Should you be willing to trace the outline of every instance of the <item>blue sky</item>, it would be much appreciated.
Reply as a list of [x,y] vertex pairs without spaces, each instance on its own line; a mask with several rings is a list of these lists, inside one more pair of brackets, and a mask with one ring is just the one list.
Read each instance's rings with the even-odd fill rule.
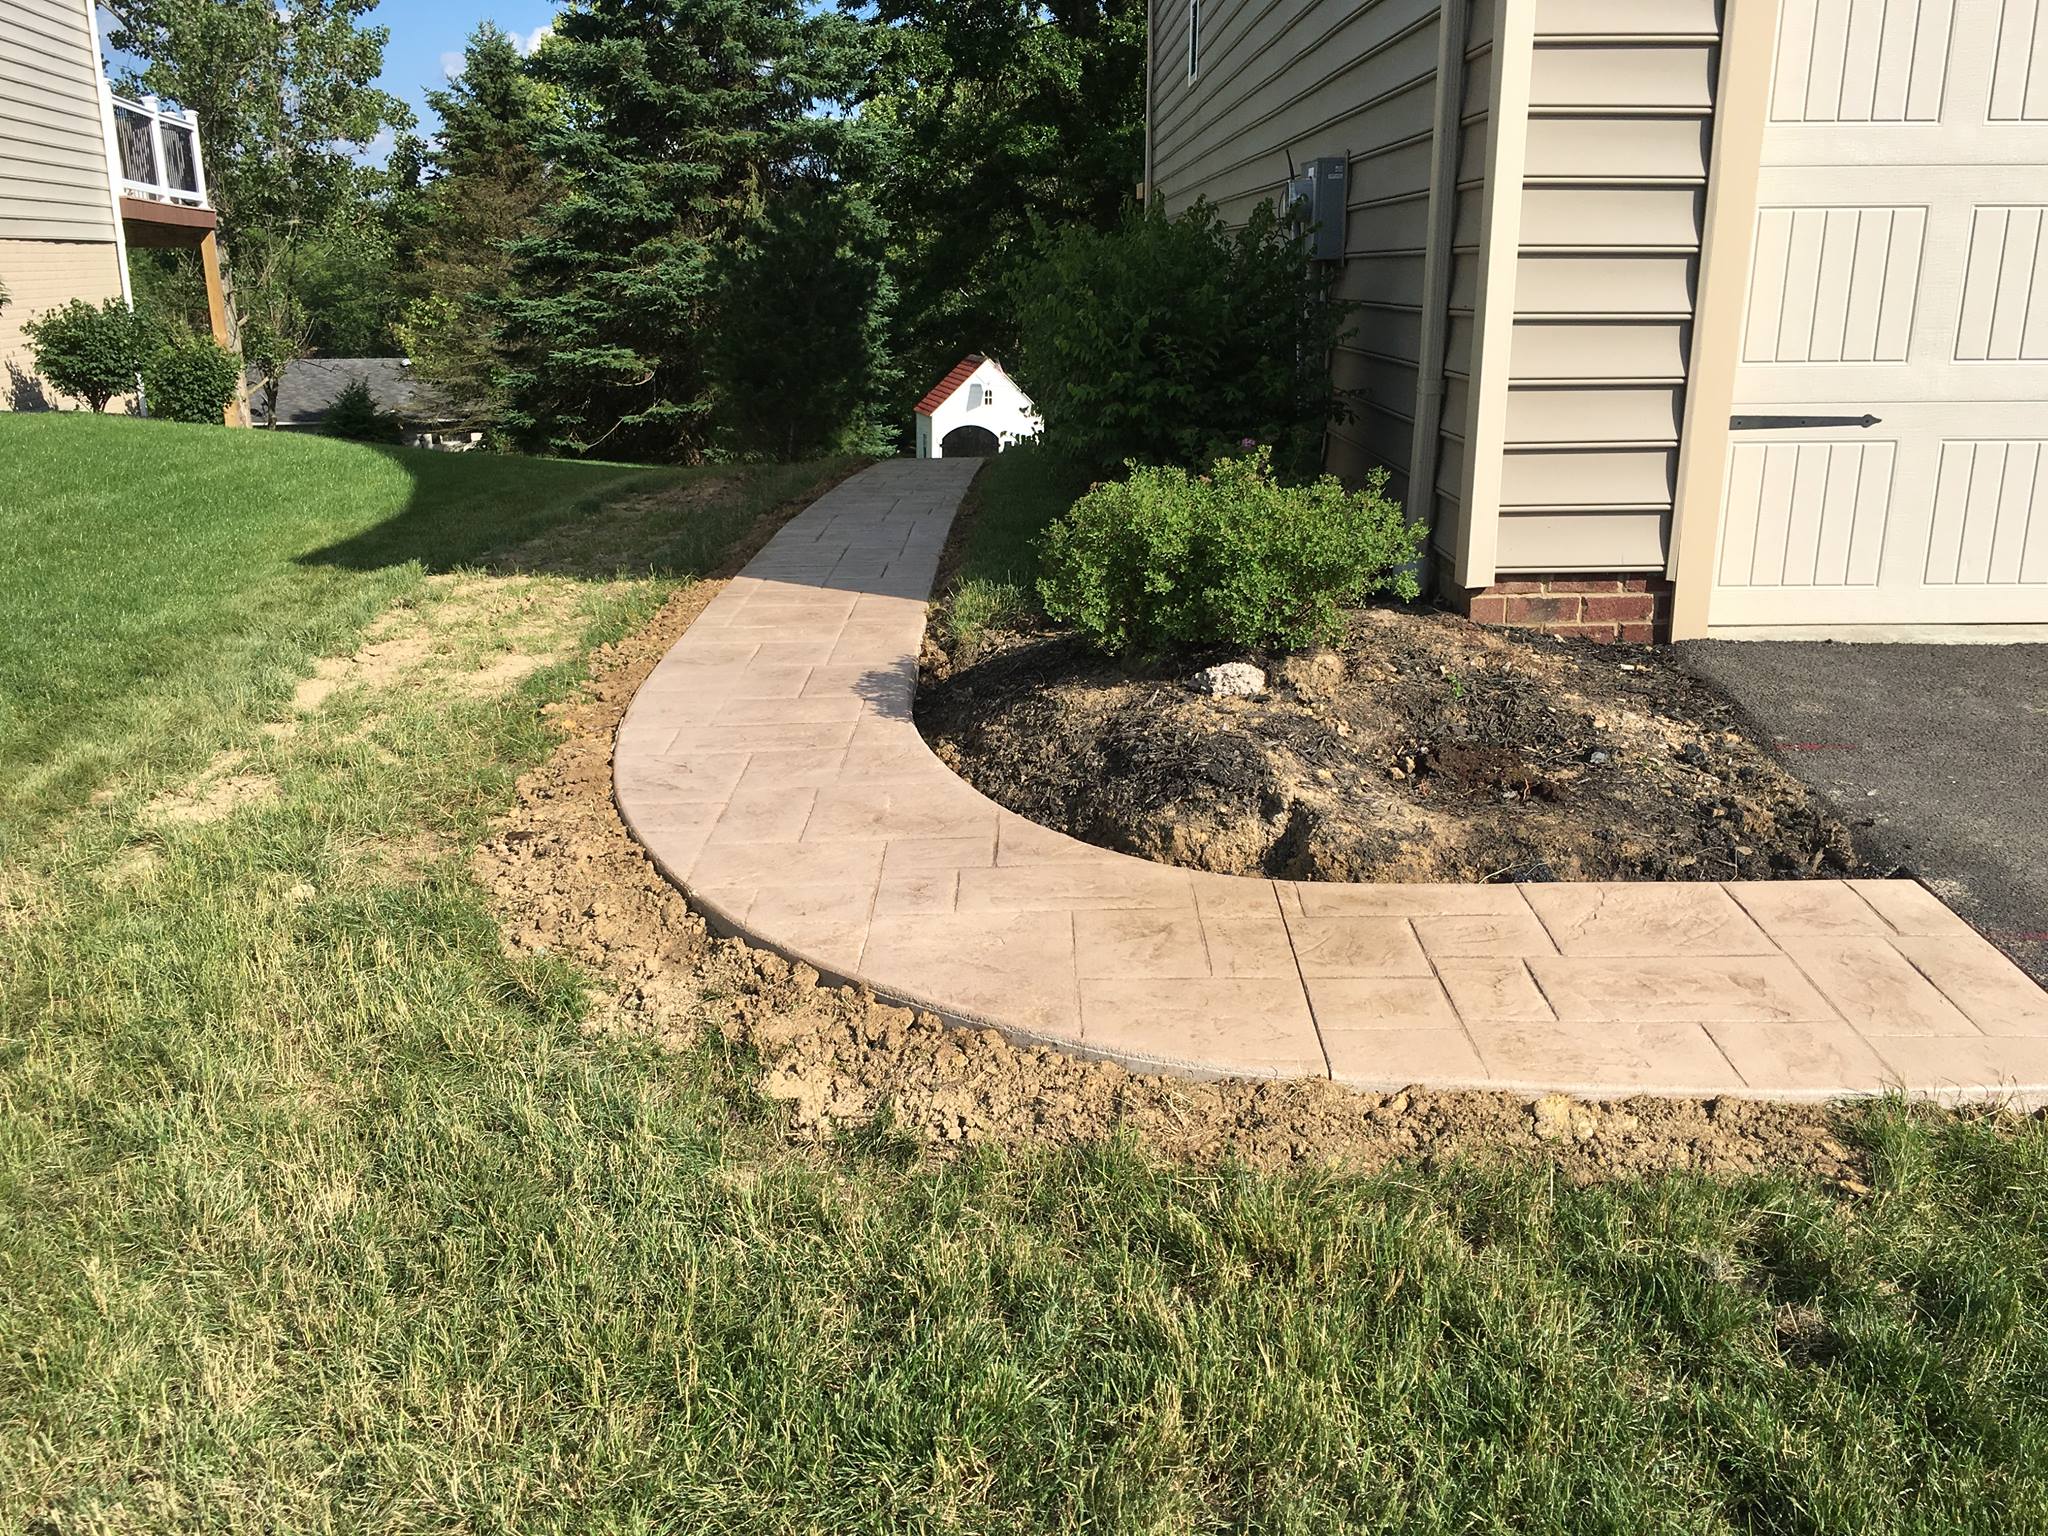
[[[548,26],[558,7],[554,0],[381,0],[368,21],[390,29],[381,86],[412,106],[426,132],[436,125],[425,103],[425,93],[442,85],[450,69],[459,69],[464,43],[477,26],[489,19],[527,46]],[[371,145],[369,158],[381,162],[389,141]],[[107,25],[104,11],[100,17],[103,39]],[[116,56],[117,67],[126,61]]]
[[381,0],[369,20],[390,30],[381,85],[409,103],[428,129],[434,124],[423,100],[426,90],[440,87],[451,69],[459,69],[465,40],[484,20],[492,21],[527,47],[545,30],[559,7],[551,0]]

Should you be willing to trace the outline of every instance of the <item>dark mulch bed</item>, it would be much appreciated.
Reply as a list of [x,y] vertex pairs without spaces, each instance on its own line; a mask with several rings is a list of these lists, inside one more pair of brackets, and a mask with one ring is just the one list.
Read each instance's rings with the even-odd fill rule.
[[[1120,666],[1068,632],[983,633],[970,654],[949,654],[936,624],[926,648],[916,716],[937,753],[983,793],[1023,815],[1100,846],[1215,872],[1327,881],[1700,880],[1830,877],[1883,874],[1827,804],[1777,763],[1733,702],[1648,647],[1605,646],[1485,628],[1448,614],[1384,607],[1357,613],[1340,647],[1288,658],[1209,655],[1144,666]],[[1270,691],[1258,700],[1214,700],[1186,686],[1195,667],[1247,658],[1269,671]]]

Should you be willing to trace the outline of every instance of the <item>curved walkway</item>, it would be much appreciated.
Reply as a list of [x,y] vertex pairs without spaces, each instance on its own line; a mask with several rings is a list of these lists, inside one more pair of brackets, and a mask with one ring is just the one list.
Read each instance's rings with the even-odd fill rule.
[[1143,1068],[1198,1075],[1322,1076],[1383,1090],[1417,1084],[1607,1095],[1642,1093],[1823,1097],[1884,1089],[2048,1100],[2048,996],[1920,885],[1904,882],[1354,887],[1205,875],[1098,850],[1013,815],[969,788],[927,749],[910,709],[929,592],[951,521],[979,463],[905,460],[877,464],[802,512],[713,602],[642,687],[617,737],[614,788],[626,822],[663,869],[717,925],[846,980],[953,1020]]

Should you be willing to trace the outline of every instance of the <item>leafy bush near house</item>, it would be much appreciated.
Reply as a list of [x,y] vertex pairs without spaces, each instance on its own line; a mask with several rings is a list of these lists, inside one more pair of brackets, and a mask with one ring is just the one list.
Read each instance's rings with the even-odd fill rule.
[[1303,242],[1264,204],[1236,231],[1205,201],[1174,217],[1133,208],[1112,232],[1077,226],[1048,239],[1015,286],[1020,342],[1013,372],[1045,417],[1047,446],[1094,476],[1108,475],[1124,462],[1201,464],[1248,438],[1274,444],[1276,460],[1288,473],[1306,475],[1319,468],[1323,429],[1343,412],[1330,380],[1327,355],[1347,327],[1349,308],[1328,296],[1328,278],[1309,261]]
[[80,298],[28,321],[22,329],[30,344],[37,374],[59,393],[84,400],[94,413],[101,413],[114,397],[132,389],[147,350],[145,330],[134,313],[118,298],[96,306]]
[[156,419],[193,423],[221,423],[226,406],[234,399],[241,380],[242,361],[238,354],[223,348],[210,339],[174,329],[165,333],[143,362],[142,373],[149,414]]
[[396,417],[379,411],[366,381],[357,377],[347,385],[329,408],[321,424],[321,431],[328,436],[362,442],[396,442],[401,435],[401,425]]
[[1407,565],[1419,556],[1425,536],[1384,493],[1385,472],[1378,472],[1355,494],[1327,475],[1306,486],[1283,486],[1273,475],[1269,449],[1216,462],[1208,476],[1194,477],[1178,467],[1134,467],[1128,481],[1097,485],[1048,531],[1039,590],[1048,613],[1087,632],[1112,652],[1156,653],[1172,646],[1227,643],[1238,648],[1298,648],[1336,638],[1344,606],[1381,592],[1413,600],[1419,587]]

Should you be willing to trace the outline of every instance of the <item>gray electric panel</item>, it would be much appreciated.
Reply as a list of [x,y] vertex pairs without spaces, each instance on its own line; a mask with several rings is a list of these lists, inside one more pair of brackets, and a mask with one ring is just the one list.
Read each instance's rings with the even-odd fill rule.
[[1292,214],[1302,227],[1312,232],[1311,256],[1318,261],[1343,261],[1346,241],[1348,159],[1341,157],[1320,157],[1310,161],[1287,187],[1287,198]]

